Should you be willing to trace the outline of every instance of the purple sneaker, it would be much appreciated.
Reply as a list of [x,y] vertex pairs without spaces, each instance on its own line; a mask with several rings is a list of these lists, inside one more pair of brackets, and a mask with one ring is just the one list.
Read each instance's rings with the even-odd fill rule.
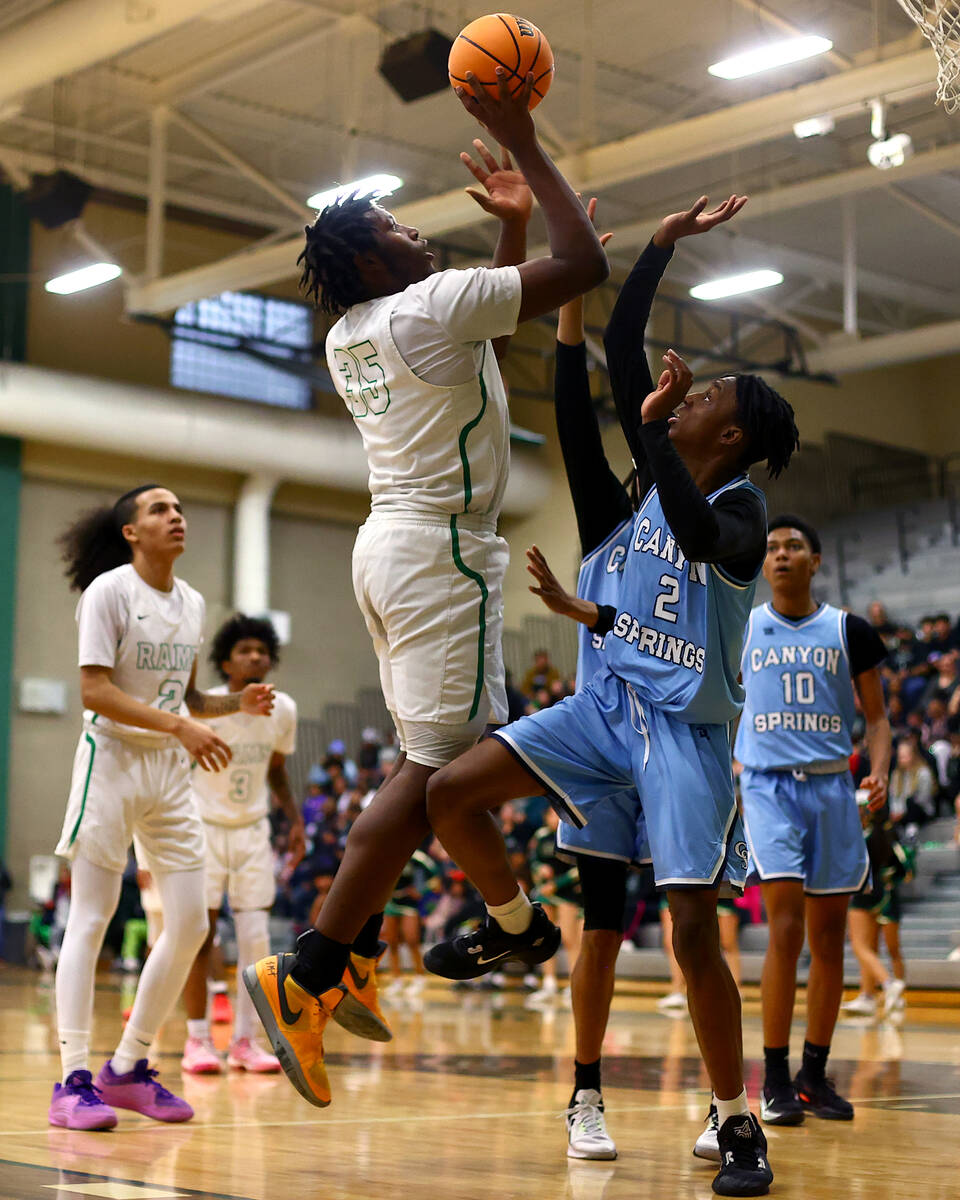
[[115,1127],[118,1119],[114,1111],[102,1098],[99,1090],[93,1083],[91,1072],[87,1070],[76,1070],[69,1075],[65,1083],[55,1083],[48,1115],[49,1124],[79,1130],[103,1130]]
[[174,1123],[186,1121],[193,1117],[194,1111],[187,1102],[176,1096],[159,1083],[157,1071],[149,1068],[147,1058],[137,1061],[132,1071],[121,1075],[115,1073],[109,1060],[102,1066],[96,1081],[96,1086],[107,1100],[115,1107],[134,1111],[163,1122]]

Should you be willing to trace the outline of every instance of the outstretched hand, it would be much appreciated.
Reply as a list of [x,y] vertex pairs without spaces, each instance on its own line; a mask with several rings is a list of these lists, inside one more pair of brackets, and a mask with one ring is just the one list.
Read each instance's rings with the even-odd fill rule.
[[273,684],[251,683],[245,686],[241,692],[239,704],[241,711],[249,715],[270,715],[274,705],[275,696]]
[[515,168],[508,150],[502,147],[500,162],[496,160],[483,141],[478,138],[472,141],[480,162],[464,151],[460,155],[461,161],[482,187],[468,187],[466,191],[484,211],[504,222],[516,221],[525,224],[529,221],[533,206],[533,194],[522,172]]
[[569,615],[576,599],[567,592],[553,573],[541,551],[536,545],[527,550],[527,569],[536,582],[536,586],[530,586],[529,590],[540,598],[550,610],[561,615]]
[[689,210],[669,215],[664,218],[653,238],[654,243],[663,248],[669,248],[680,238],[704,233],[729,220],[739,212],[748,201],[748,197],[733,194],[724,203],[709,211],[705,211],[709,198],[703,195]]
[[674,350],[668,350],[663,356],[665,368],[660,377],[656,389],[646,397],[641,407],[642,420],[646,422],[666,419],[685,398],[693,382],[692,372],[684,360]]
[[456,86],[455,91],[465,109],[482,125],[486,128],[499,144],[514,153],[521,147],[535,141],[536,135],[534,123],[529,110],[529,101],[535,81],[532,72],[528,74],[523,84],[513,95],[510,91],[507,72],[499,65],[496,69],[498,96],[494,99],[471,71],[465,76],[470,87]]

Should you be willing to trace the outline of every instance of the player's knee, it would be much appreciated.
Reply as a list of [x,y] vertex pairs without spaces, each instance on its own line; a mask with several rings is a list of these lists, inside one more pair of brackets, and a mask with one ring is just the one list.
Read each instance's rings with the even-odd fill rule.
[[769,923],[769,931],[770,941],[777,951],[795,958],[799,957],[803,947],[805,930],[803,914],[791,911],[784,911],[771,916]]
[[591,975],[598,971],[603,972],[614,969],[622,941],[622,935],[619,929],[585,928],[582,935],[580,951],[574,971],[589,970]]
[[427,784],[426,797],[427,816],[432,828],[436,829],[446,821],[456,816],[459,804],[463,798],[463,793],[456,780],[457,772],[454,765],[450,764],[439,769],[432,775]]
[[716,921],[710,919],[710,913],[702,911],[698,908],[685,908],[681,910],[672,910],[673,920],[673,949],[678,962],[685,975],[695,974],[701,969],[710,965],[719,955],[719,937]]
[[815,929],[810,929],[807,934],[811,956],[819,961],[832,962],[843,961],[845,926],[838,923],[825,925]]

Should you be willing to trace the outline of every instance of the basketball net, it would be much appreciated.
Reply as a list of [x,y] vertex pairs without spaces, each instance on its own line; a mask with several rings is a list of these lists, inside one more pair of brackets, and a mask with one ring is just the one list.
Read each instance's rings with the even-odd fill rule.
[[942,103],[948,113],[955,112],[960,105],[960,0],[898,0],[899,5],[918,26],[935,51],[938,61],[937,101]]

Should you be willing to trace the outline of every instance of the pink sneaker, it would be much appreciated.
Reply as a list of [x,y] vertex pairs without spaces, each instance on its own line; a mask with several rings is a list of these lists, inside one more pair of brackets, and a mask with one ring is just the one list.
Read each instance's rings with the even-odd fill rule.
[[100,1130],[113,1128],[117,1123],[117,1114],[101,1097],[100,1091],[93,1084],[91,1072],[87,1070],[76,1070],[69,1075],[65,1083],[55,1083],[48,1115],[49,1124],[79,1130]]
[[186,1121],[193,1117],[194,1111],[190,1105],[163,1087],[158,1080],[158,1071],[149,1068],[146,1058],[137,1061],[132,1071],[119,1075],[114,1072],[109,1059],[101,1069],[96,1080],[96,1086],[112,1106],[137,1112],[160,1121],[172,1123]]
[[261,1048],[255,1041],[249,1038],[241,1038],[232,1042],[229,1048],[227,1061],[230,1068],[244,1070],[255,1073],[277,1073],[282,1069],[277,1057]]
[[186,1042],[181,1062],[182,1071],[196,1075],[219,1074],[222,1070],[222,1063],[216,1052],[211,1040],[189,1037]]

